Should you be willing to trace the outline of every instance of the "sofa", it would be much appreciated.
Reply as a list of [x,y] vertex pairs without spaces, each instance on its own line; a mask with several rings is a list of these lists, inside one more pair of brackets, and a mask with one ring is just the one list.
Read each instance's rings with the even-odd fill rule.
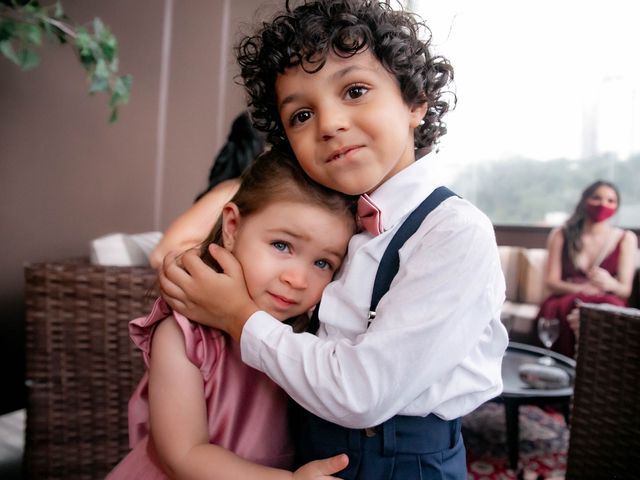
[[[527,343],[536,343],[537,335],[535,321],[539,307],[549,293],[545,285],[544,276],[547,257],[547,250],[543,248],[528,248],[502,245],[498,247],[501,264],[505,276],[506,286],[506,299],[500,316],[509,330],[511,340]],[[636,308],[640,307],[640,296],[639,287],[640,277],[640,249],[636,255],[636,271],[634,279],[634,287],[628,305]]]

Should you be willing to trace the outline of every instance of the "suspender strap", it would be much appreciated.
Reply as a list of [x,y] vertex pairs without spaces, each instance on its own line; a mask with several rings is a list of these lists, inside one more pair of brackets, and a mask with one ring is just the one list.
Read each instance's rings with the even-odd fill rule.
[[370,307],[370,320],[374,318],[376,309],[379,302],[382,297],[389,289],[391,283],[398,271],[399,267],[399,250],[405,243],[417,230],[422,223],[426,216],[448,198],[457,195],[444,186],[440,186],[433,191],[406,219],[392,239],[385,251],[381,260],[377,271],[373,289]]

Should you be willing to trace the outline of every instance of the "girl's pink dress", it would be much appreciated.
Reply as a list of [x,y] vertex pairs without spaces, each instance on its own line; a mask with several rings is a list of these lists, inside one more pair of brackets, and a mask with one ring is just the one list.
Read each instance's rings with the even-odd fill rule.
[[[136,345],[142,350],[145,363],[149,367],[152,338],[155,327],[161,320],[176,321],[184,334],[186,352],[190,361],[199,368],[202,374],[207,407],[209,442],[227,449],[248,460],[265,465],[288,469],[292,465],[293,451],[289,436],[287,420],[288,396],[264,374],[245,365],[241,360],[239,345],[221,331],[202,326],[171,310],[162,299],[158,299],[148,316],[135,319],[129,323],[130,335]],[[129,402],[129,432],[131,451],[106,478],[143,480],[167,478],[160,468],[152,444],[149,440],[148,410],[148,371],[138,385]]]

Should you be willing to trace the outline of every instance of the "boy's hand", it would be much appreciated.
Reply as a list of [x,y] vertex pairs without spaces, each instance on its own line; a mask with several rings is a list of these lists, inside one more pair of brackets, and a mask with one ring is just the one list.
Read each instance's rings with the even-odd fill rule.
[[293,480],[321,480],[338,478],[329,475],[339,472],[344,469],[348,464],[348,457],[344,454],[343,454],[321,460],[312,461],[304,465],[294,472],[293,475]]
[[211,244],[210,251],[225,273],[217,273],[201,260],[197,251],[191,250],[177,258],[172,254],[167,255],[159,274],[160,289],[163,297],[174,310],[199,323],[226,331],[235,339],[239,341],[243,326],[249,317],[258,310],[248,294],[241,267],[232,254],[223,248]]

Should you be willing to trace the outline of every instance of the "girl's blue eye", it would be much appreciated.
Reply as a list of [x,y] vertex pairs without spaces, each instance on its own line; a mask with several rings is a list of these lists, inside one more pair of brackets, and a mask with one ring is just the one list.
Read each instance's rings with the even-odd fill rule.
[[347,93],[347,97],[351,99],[355,99],[361,97],[366,94],[369,90],[368,88],[362,85],[355,85],[348,88]]
[[331,269],[331,265],[328,261],[323,259],[324,260],[319,260],[315,262],[315,265],[320,268],[323,269]]
[[286,252],[288,249],[288,244],[285,242],[279,241],[275,241],[271,243],[273,247],[277,250],[282,252]]
[[304,110],[306,111],[301,111],[294,114],[291,118],[290,122],[292,126],[293,126],[304,123],[310,119],[312,115],[310,111]]

